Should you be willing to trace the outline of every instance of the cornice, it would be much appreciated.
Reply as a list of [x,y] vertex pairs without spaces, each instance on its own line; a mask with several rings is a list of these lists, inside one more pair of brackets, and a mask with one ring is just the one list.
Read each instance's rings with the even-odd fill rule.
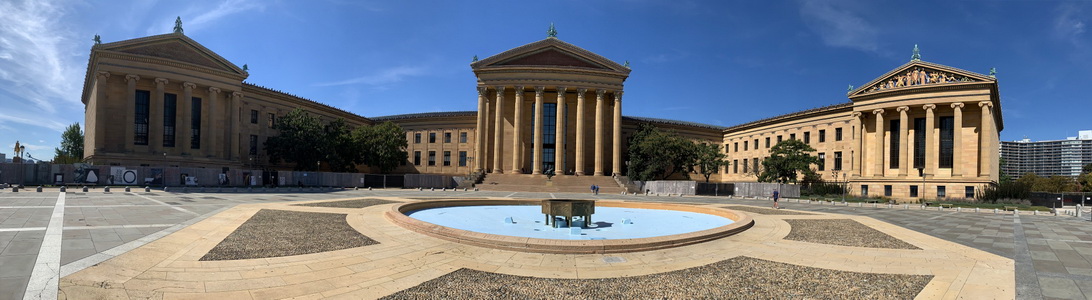
[[844,111],[848,112],[852,110],[853,104],[852,102],[848,102],[796,112],[777,116],[728,127],[723,130],[724,133],[752,128],[773,123],[797,119],[828,113]]
[[344,114],[351,117],[359,118],[363,123],[370,124],[375,122],[363,116],[350,112],[346,111],[330,105],[284,92],[246,82],[243,82],[242,85],[244,94],[256,94],[279,98],[290,101],[298,101],[307,104],[316,106]]
[[470,64],[471,68],[476,70],[504,60],[510,58],[542,48],[546,48],[552,46],[569,51],[590,61],[605,65],[614,71],[628,76],[630,69],[620,64],[595,53],[556,38],[547,38],[541,40],[516,47],[478,61],[474,62]]

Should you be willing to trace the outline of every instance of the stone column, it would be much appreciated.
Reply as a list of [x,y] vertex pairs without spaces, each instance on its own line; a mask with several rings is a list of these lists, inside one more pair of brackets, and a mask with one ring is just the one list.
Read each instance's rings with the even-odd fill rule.
[[474,172],[482,172],[484,164],[484,136],[486,133],[484,119],[486,112],[486,102],[485,95],[487,87],[477,87],[478,95],[478,106],[475,135],[475,144],[474,157],[476,161],[474,163]]
[[981,121],[980,130],[979,153],[980,161],[979,176],[992,178],[994,165],[996,161],[993,157],[999,149],[993,143],[996,134],[994,117],[992,111],[993,103],[990,101],[982,101],[978,103],[981,109]]
[[233,92],[232,95],[231,106],[231,119],[232,128],[229,132],[230,143],[230,152],[231,154],[230,159],[238,163],[240,158],[239,152],[240,134],[241,128],[238,115],[239,114],[238,110],[244,95],[242,92]]
[[523,139],[522,136],[523,121],[522,123],[523,107],[524,86],[515,86],[514,93],[514,106],[514,121],[512,143],[512,154],[511,174],[521,174],[522,159],[525,152],[523,151],[522,144]]
[[151,121],[149,127],[149,144],[155,155],[159,155],[166,152],[163,147],[165,99],[165,85],[169,83],[169,80],[164,78],[155,78],[156,90],[152,100],[151,108],[149,114]]
[[952,103],[951,106],[954,110],[953,127],[953,158],[952,177],[962,177],[962,120],[962,109],[965,105],[962,103]]
[[594,158],[594,171],[593,175],[598,176],[604,175],[603,172],[603,133],[603,123],[604,95],[606,91],[605,89],[597,89],[596,92],[595,127]]
[[495,132],[494,139],[494,155],[492,172],[497,173],[503,173],[502,165],[503,153],[503,115],[504,111],[503,107],[505,86],[496,86],[496,101],[495,124],[494,128]]
[[535,95],[534,118],[534,130],[532,170],[532,175],[537,175],[542,174],[542,158],[543,136],[542,132],[543,128],[543,115],[542,111],[543,107],[543,95],[545,87],[543,86],[536,86],[535,89],[536,97]]
[[856,140],[851,143],[852,155],[854,155],[850,161],[852,162],[852,168],[842,168],[846,170],[855,170],[858,176],[864,176],[863,159],[863,140],[864,134],[863,121],[864,115],[860,112],[854,112],[850,115],[853,117],[851,126],[859,131],[851,136]]
[[192,155],[195,151],[191,148],[192,130],[192,92],[196,85],[195,83],[187,82],[182,83],[183,88],[183,92],[181,104],[182,108],[178,110],[176,116],[181,120],[175,124],[180,126],[176,127],[176,134],[181,132],[181,143],[176,143],[176,148],[180,150],[181,153],[187,153]]
[[888,166],[884,164],[885,127],[883,113],[884,115],[884,109],[875,109],[872,113],[876,116],[875,125],[876,123],[875,132],[875,147],[873,151],[876,155],[872,158],[872,162],[874,169],[873,176],[878,176],[882,177],[888,168]]
[[106,111],[106,106],[109,101],[107,99],[107,80],[112,75],[108,72],[103,71],[96,73],[96,85],[95,118],[96,122],[94,130],[94,151],[97,153],[106,149],[105,136],[106,138],[106,124],[105,120],[111,119]]
[[[490,120],[489,118],[491,109],[490,108],[491,103],[490,99],[486,96],[485,101],[483,119],[483,129],[482,137],[483,143],[481,147],[482,151],[481,158],[481,164],[483,171],[488,172],[492,172],[487,168],[491,166],[488,163],[488,159],[486,159],[490,157],[490,148],[488,147],[490,143],[490,134],[492,131]],[[486,94],[488,91],[486,87]]]
[[134,149],[135,133],[135,105],[136,101],[135,97],[136,91],[136,85],[140,78],[138,75],[129,74],[125,77],[127,84],[126,107],[125,109],[126,113],[124,118],[125,130],[123,145],[124,150],[131,153]]
[[[934,104],[927,104],[922,106],[926,113],[926,125],[925,134],[926,138],[925,151],[925,159],[924,166],[926,174],[935,176],[937,163],[937,148],[934,136],[935,121],[934,112],[936,105]],[[925,195],[924,193],[920,195]]]
[[207,153],[217,159],[223,158],[222,149],[222,140],[221,136],[224,129],[220,128],[215,124],[220,124],[216,119],[222,114],[218,108],[219,104],[219,96],[221,89],[214,87],[209,87],[208,92],[209,95],[207,101],[209,104],[208,122],[205,128],[209,132],[203,133],[203,137],[207,137],[205,146],[204,144],[202,149],[207,149]]
[[566,170],[564,157],[565,151],[564,143],[565,141],[565,128],[564,124],[565,98],[566,87],[559,86],[557,89],[556,121],[555,126],[555,162],[554,171],[555,175],[564,175]]
[[612,151],[612,175],[617,176],[622,176],[621,145],[621,108],[623,91],[619,90],[614,92],[613,122],[613,131],[612,138],[613,136]]
[[585,165],[584,161],[585,155],[584,151],[585,149],[585,95],[588,89],[584,88],[577,88],[576,129],[575,158],[575,174],[581,176],[585,174]]
[[909,106],[901,106],[896,109],[900,114],[900,118],[899,147],[898,151],[899,155],[899,170],[900,168],[899,176],[907,176],[909,172],[909,159],[908,128],[909,124],[908,115]]

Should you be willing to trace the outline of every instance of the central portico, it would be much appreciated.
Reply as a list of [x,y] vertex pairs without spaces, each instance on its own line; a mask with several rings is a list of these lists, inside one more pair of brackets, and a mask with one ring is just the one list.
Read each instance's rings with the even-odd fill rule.
[[556,32],[551,30],[548,38],[518,47],[472,63],[471,66],[477,78],[478,106],[474,169],[480,172],[540,175],[552,170],[558,175],[609,175],[622,173],[621,106],[624,82],[631,71],[628,67],[556,38]]

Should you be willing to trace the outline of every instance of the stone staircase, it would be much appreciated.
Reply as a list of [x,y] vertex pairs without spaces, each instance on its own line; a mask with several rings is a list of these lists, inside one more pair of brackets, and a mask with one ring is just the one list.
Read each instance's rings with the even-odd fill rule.
[[494,174],[487,174],[483,181],[476,186],[481,190],[486,191],[540,192],[581,193],[591,193],[590,185],[600,185],[600,194],[620,194],[623,190],[611,176],[576,176],[568,175],[554,176],[551,181],[547,181],[547,177],[543,175],[515,174]]

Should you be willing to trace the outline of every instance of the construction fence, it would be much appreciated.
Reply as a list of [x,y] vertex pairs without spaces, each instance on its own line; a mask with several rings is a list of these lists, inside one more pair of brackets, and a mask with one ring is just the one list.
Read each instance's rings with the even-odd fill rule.
[[722,183],[708,183],[692,181],[672,181],[648,181],[644,182],[636,181],[634,183],[639,189],[650,194],[662,194],[695,195],[750,197],[771,197],[774,190],[779,191],[781,197],[800,197],[800,186],[792,184],[762,183],[752,182]]

